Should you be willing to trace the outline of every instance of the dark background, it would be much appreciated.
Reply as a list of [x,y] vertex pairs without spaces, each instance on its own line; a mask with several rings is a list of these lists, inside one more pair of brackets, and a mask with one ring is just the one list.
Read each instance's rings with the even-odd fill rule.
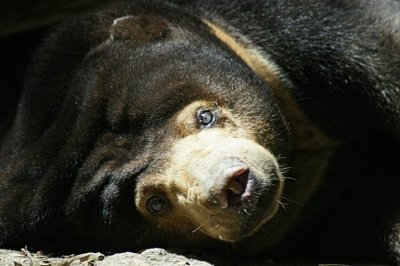
[[0,106],[0,138],[4,133],[8,126],[12,123],[16,108],[23,86],[24,77],[32,55],[38,45],[47,33],[51,26],[66,17],[75,15],[90,10],[94,10],[114,0],[2,0],[0,3]]

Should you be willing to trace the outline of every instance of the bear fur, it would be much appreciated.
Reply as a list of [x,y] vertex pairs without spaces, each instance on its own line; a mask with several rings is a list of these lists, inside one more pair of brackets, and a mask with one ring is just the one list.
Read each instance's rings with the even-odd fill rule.
[[57,26],[41,44],[32,60],[14,123],[2,137],[0,151],[0,247],[17,248],[26,245],[34,249],[61,252],[91,250],[118,251],[156,247],[201,248],[210,251],[249,256],[258,255],[278,259],[335,259],[341,261],[373,261],[400,264],[400,15],[400,3],[396,1],[322,1],[305,2],[288,0],[214,1],[150,1],[132,0],[119,2],[99,11],[69,19]]

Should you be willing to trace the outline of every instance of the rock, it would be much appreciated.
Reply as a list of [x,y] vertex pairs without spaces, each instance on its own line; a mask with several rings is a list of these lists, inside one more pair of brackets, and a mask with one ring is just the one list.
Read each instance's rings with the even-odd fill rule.
[[154,248],[152,249],[148,249],[139,254],[137,253],[129,253],[131,252],[117,254],[106,257],[104,260],[98,262],[97,265],[101,266],[116,265],[124,265],[153,266],[166,266],[170,265],[179,266],[208,266],[212,265],[212,264],[192,258],[187,257],[169,252],[163,249]]
[[92,265],[107,266],[111,265],[126,266],[130,265],[141,266],[166,266],[170,265],[179,266],[210,266],[210,263],[193,258],[180,255],[164,250],[164,249],[155,248],[146,250],[139,254],[130,252],[120,253],[108,256],[105,256],[100,253],[86,253],[77,255],[73,255],[54,258],[46,256],[41,253],[32,253],[24,249],[20,251],[6,250],[0,250],[0,265],[3,266],[71,266],[83,266]]

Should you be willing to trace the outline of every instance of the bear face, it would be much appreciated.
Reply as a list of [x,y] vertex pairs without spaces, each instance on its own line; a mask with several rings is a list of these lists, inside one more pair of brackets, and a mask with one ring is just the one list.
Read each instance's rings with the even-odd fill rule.
[[[197,229],[210,236],[226,241],[235,242],[255,231],[275,214],[283,185],[283,179],[277,160],[265,146],[261,146],[256,140],[256,132],[251,124],[242,122],[223,107],[217,107],[211,102],[194,102],[182,110],[178,115],[176,123],[172,123],[181,133],[183,128],[184,135],[174,140],[171,149],[166,154],[165,162],[160,165],[156,173],[146,174],[140,179],[136,188],[136,206],[143,215],[161,227],[175,227],[179,230],[189,231]],[[202,115],[208,116],[206,122],[202,121]],[[244,117],[245,121],[251,117]],[[197,113],[197,122],[194,118]],[[186,230],[185,225],[189,226]]]
[[[83,73],[93,75],[85,79],[97,81],[82,89],[88,102],[102,93],[105,130],[97,138],[92,150],[81,166],[66,205],[67,218],[79,227],[86,224],[90,226],[79,229],[87,234],[94,229],[93,225],[102,221],[122,223],[126,231],[140,229],[133,236],[142,235],[140,241],[146,242],[144,232],[148,230],[153,238],[155,229],[166,232],[158,235],[157,242],[162,243],[163,234],[170,241],[169,234],[188,235],[193,239],[207,237],[230,242],[235,242],[255,232],[276,213],[283,186],[283,177],[280,164],[288,157],[289,143],[289,131],[272,92],[246,65],[217,43],[211,46],[200,39],[191,40],[174,39],[173,27],[165,38],[139,43],[134,39],[117,38],[117,34],[114,30],[112,38],[90,52],[85,59]],[[89,206],[98,206],[101,214],[86,210]],[[114,21],[113,27],[127,20],[123,18]],[[129,246],[136,246],[135,240],[129,238]],[[128,215],[127,211],[131,212],[128,219],[120,217]],[[138,227],[138,220],[143,220],[142,225]],[[138,22],[129,17],[132,23]]]

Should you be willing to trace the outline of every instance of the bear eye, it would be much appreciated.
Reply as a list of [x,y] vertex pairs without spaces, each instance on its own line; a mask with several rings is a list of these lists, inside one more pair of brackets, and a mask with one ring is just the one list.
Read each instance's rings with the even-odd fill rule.
[[204,127],[207,127],[213,125],[216,119],[216,115],[215,112],[212,111],[207,109],[202,109],[197,112],[197,120],[200,125]]
[[159,215],[164,213],[167,208],[168,202],[166,198],[162,196],[153,196],[155,197],[151,197],[147,202],[147,209],[151,214],[155,215]]

